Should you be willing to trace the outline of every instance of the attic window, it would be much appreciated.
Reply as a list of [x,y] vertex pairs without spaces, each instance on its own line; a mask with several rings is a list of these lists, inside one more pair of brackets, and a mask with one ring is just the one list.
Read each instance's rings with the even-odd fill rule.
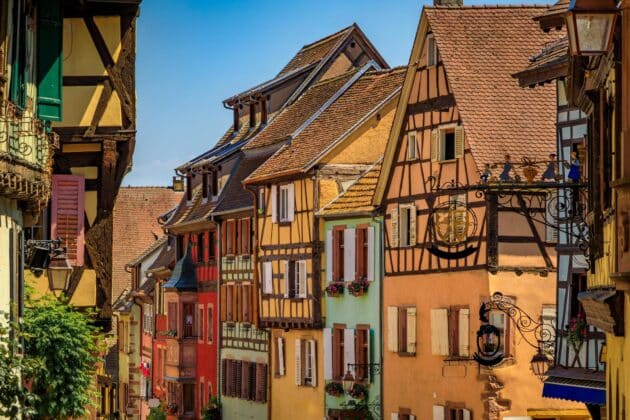
[[438,55],[437,46],[433,34],[429,34],[427,37],[427,67],[436,66],[438,61]]
[[193,190],[192,181],[192,174],[188,173],[186,177],[186,197],[189,202],[192,198],[192,188]]

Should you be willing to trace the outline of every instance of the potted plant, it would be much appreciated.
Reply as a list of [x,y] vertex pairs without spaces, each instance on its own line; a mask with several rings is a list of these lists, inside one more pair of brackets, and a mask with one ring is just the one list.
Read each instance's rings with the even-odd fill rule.
[[348,287],[349,292],[354,296],[356,297],[364,295],[368,290],[369,286],[369,282],[364,278],[356,280],[355,280],[350,283]]
[[586,321],[585,316],[583,312],[579,312],[578,315],[570,319],[567,328],[567,339],[569,343],[573,346],[576,351],[580,348],[583,342],[587,338],[588,332],[588,325]]
[[148,420],[166,420],[166,412],[162,404],[159,405],[159,406],[151,408],[148,416]]
[[334,397],[339,397],[343,395],[344,393],[343,387],[341,383],[337,382],[330,382],[325,385],[325,392],[330,395]]
[[202,420],[221,420],[221,406],[217,396],[212,396],[208,406],[204,407],[202,411]]
[[355,383],[352,387],[348,393],[352,398],[359,400],[366,400],[368,396],[368,390],[364,385],[357,383]]
[[167,404],[167,413],[172,415],[176,415],[178,412],[178,404],[174,402],[171,402]]
[[342,282],[330,282],[325,289],[326,292],[329,297],[337,297],[343,294],[344,290],[344,283]]

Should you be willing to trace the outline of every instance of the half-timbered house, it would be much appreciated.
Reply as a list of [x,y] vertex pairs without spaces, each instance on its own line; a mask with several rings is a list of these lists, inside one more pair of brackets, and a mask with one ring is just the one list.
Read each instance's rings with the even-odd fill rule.
[[[539,351],[543,360],[548,360],[548,347],[541,348],[533,333],[529,334],[515,314],[525,314],[538,325],[555,322],[555,243],[545,233],[545,210],[548,194],[541,179],[556,145],[556,86],[527,90],[521,89],[511,75],[527,66],[529,57],[560,35],[541,33],[532,18],[546,10],[540,7],[502,6],[465,7],[458,1],[445,8],[439,5],[423,8],[375,197],[385,212],[383,315],[385,344],[383,361],[384,415],[396,418],[447,419],[472,418],[500,419],[509,416],[549,417],[553,410],[579,407],[559,401],[543,399],[540,380],[530,372],[530,361]],[[492,303],[499,297],[501,303],[520,310],[512,312]],[[565,418],[554,411],[554,418]]]
[[[586,325],[586,316],[583,305],[578,299],[579,293],[586,291],[589,264],[586,256],[588,239],[586,235],[584,199],[586,193],[586,185],[578,187],[558,188],[553,192],[558,198],[558,209],[563,213],[559,223],[548,227],[557,242],[557,288],[556,303],[557,313],[555,345],[555,368],[549,371],[543,390],[543,396],[553,398],[563,398],[585,403],[593,418],[600,418],[600,407],[605,405],[605,368],[600,356],[605,339],[604,333]],[[580,161],[585,161],[586,139],[588,128],[586,113],[574,106],[569,105],[567,93],[567,79],[569,68],[569,44],[566,36],[549,44],[538,54],[532,57],[530,65],[515,75],[522,87],[529,88],[548,83],[556,84],[557,100],[557,144],[556,148],[557,164],[557,179],[546,182],[571,182],[568,176],[570,171],[571,153],[575,153]],[[552,30],[563,26],[563,22],[558,23],[554,18],[560,12],[566,12],[566,7],[557,4],[537,18],[542,30]],[[586,173],[582,173],[581,182],[587,183]],[[571,203],[570,207],[562,203]],[[575,392],[578,386],[581,392]]]
[[[382,417],[381,356],[382,339],[381,326],[382,245],[383,219],[373,204],[373,196],[380,172],[381,164],[380,159],[336,198],[315,214],[324,221],[325,241],[325,261],[320,262],[326,273],[325,303],[326,313],[323,334],[323,354],[325,390],[325,415],[330,419]],[[347,395],[340,394],[343,380],[353,379],[355,383]],[[353,398],[360,403],[356,406],[349,405]],[[363,399],[356,399],[362,393],[366,393]]]
[[301,401],[302,418],[319,418],[324,410],[323,353],[322,328],[324,324],[322,300],[323,296],[322,283],[324,269],[321,265],[324,242],[323,224],[316,218],[315,213],[336,197],[377,160],[384,150],[404,72],[401,68],[390,70],[371,70],[373,63],[352,74],[333,96],[267,160],[245,180],[246,187],[256,192],[255,250],[257,260],[255,278],[259,295],[259,325],[271,329],[271,355],[273,368],[271,418],[289,418],[295,410],[293,401]]
[[[264,418],[267,414],[268,367],[267,350],[267,332],[257,328],[253,273],[252,243],[254,206],[252,193],[243,190],[241,182],[280,146],[281,142],[311,115],[328,98],[310,103],[311,107],[301,107],[302,113],[294,113],[294,119],[283,118],[284,123],[275,128],[275,118],[284,109],[297,102],[314,84],[323,79],[330,79],[373,60],[380,66],[387,65],[356,24],[303,47],[274,78],[224,100],[224,106],[233,112],[233,123],[215,147],[177,168],[178,175],[186,179],[186,194],[175,213],[165,225],[168,232],[177,237],[178,249],[183,250],[191,242],[194,260],[205,252],[203,263],[208,270],[198,274],[197,308],[193,316],[198,327],[197,380],[196,413],[208,404],[210,395],[218,394],[216,366],[219,342],[224,349],[220,355],[222,404],[225,415]],[[243,151],[244,146],[268,131],[267,144],[247,152]],[[217,283],[220,279],[221,289],[217,294]],[[218,294],[222,308],[219,313]],[[178,259],[183,256],[179,250]]]

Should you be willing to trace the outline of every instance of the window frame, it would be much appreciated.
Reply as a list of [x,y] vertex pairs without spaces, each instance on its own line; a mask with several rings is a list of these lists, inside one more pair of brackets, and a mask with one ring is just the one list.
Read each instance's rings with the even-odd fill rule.
[[206,334],[206,342],[211,345],[214,341],[213,337],[214,331],[214,305],[211,303],[209,303],[206,308],[206,313],[207,319],[206,326],[207,324]]
[[[406,161],[413,161],[419,158],[418,154],[417,145],[417,131],[411,131],[407,133],[407,152]],[[413,142],[413,147],[411,146]]]
[[430,33],[426,35],[427,37],[427,68],[436,67],[439,61],[439,55],[437,45],[434,34]]
[[344,260],[344,232],[347,226],[343,225],[339,225],[334,227],[332,232],[333,238],[332,250],[333,254],[333,267],[332,282],[343,282],[345,273],[344,272],[345,261]]
[[291,223],[289,212],[289,204],[291,184],[288,183],[278,185],[278,219],[279,223]]

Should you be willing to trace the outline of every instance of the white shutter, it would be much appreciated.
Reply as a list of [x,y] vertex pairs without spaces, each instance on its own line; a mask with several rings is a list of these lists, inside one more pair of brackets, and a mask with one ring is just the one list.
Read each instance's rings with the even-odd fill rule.
[[344,329],[344,341],[343,345],[344,349],[343,362],[343,367],[344,375],[347,370],[350,370],[354,376],[356,375],[354,367],[349,367],[348,364],[355,364],[355,329]]
[[409,416],[409,420],[416,420],[416,416],[410,414]]
[[310,354],[311,376],[311,386],[316,387],[317,385],[317,357],[316,340],[309,340],[308,343],[310,350]]
[[277,206],[278,202],[277,197],[277,185],[272,185],[271,188],[271,199],[272,219],[272,223],[278,223],[278,217]]
[[344,244],[343,242],[344,250],[344,281],[353,281],[355,278],[355,229],[350,228],[344,230]]
[[324,328],[323,332],[324,352],[324,380],[332,380],[332,332],[331,328]]
[[328,282],[331,282],[333,277],[333,230],[327,230],[326,235],[326,278]]
[[394,352],[398,352],[398,307],[392,306],[388,306],[388,317],[387,321],[388,325],[388,350]]
[[407,314],[406,319],[407,317],[407,353],[415,354],[416,352],[416,307],[409,307],[406,312]]
[[464,140],[464,131],[462,126],[457,126],[454,131],[455,139],[455,158],[460,158],[464,156],[464,147],[465,149]]
[[462,420],[471,420],[471,414],[470,410],[466,409],[462,409]]
[[302,356],[301,344],[302,344],[300,339],[296,339],[295,342],[295,385],[302,385]]
[[298,297],[303,298],[307,298],[308,295],[307,290],[307,264],[305,260],[300,260],[302,261],[298,261],[297,266],[299,270],[297,279],[299,288],[299,293]]
[[546,242],[553,243],[558,243],[558,229],[556,228],[558,216],[557,202],[557,191],[552,191],[548,193],[549,200],[546,204],[546,213],[545,222],[547,223],[545,226],[545,238]]
[[448,325],[448,309],[431,309],[431,326],[432,348],[432,355],[440,355],[444,356],[449,354]]
[[412,247],[416,245],[416,227],[417,213],[415,205],[414,206],[413,204],[409,206],[409,246],[413,246]]
[[391,413],[390,420],[399,420],[399,414],[397,413]]
[[459,318],[458,323],[459,327],[458,336],[458,346],[459,344],[458,355],[461,356],[469,356],[469,320],[470,310],[467,308],[459,308]]
[[445,411],[446,411],[444,406],[434,405],[433,408],[433,420],[445,420]]
[[273,294],[273,278],[272,261],[267,261],[263,263],[263,293],[268,294]]
[[294,219],[294,206],[295,202],[294,191],[294,184],[292,183],[288,185],[288,189],[287,192],[288,196],[287,201],[288,199],[287,216],[287,221],[293,221]]
[[279,372],[280,376],[284,376],[285,374],[285,370],[284,349],[284,339],[281,337],[277,337],[278,358],[279,368]]
[[434,161],[438,161],[440,156],[439,151],[439,140],[438,136],[439,134],[439,130],[435,129],[431,131],[431,161],[436,162]]
[[285,298],[289,297],[289,261],[285,259],[284,264],[284,296]]
[[416,159],[417,155],[416,150],[416,133],[414,132],[409,132],[407,136],[407,160],[412,160]]
[[399,207],[394,207],[391,212],[391,230],[390,234],[391,236],[391,240],[390,247],[399,247]]
[[374,238],[374,227],[370,226],[367,230],[368,238],[367,273],[367,278],[369,282],[375,280],[374,274],[375,272],[375,257],[374,253],[375,249]]

